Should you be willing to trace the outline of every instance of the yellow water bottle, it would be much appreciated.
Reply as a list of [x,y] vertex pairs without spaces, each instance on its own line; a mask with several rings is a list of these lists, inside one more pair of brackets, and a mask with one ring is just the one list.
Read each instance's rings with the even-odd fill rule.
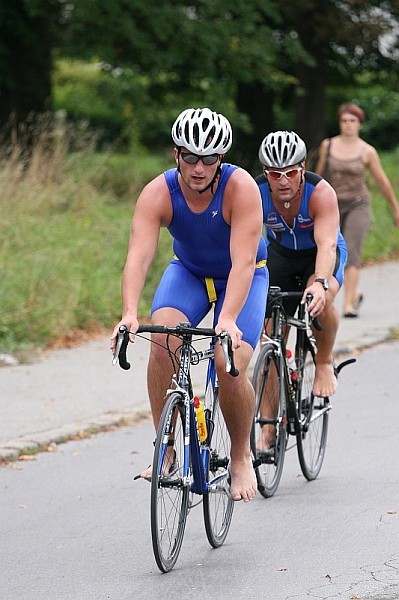
[[207,432],[206,419],[204,409],[204,404],[200,401],[198,397],[195,396],[193,400],[194,402],[194,406],[196,415],[198,430],[199,438],[200,442],[204,442],[207,437]]

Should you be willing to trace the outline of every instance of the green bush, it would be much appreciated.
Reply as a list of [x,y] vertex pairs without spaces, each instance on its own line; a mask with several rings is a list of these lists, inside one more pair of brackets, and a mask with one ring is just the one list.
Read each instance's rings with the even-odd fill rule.
[[[383,260],[399,257],[399,230],[395,227],[391,207],[385,198],[378,189],[371,177],[367,177],[368,185],[371,193],[372,213],[372,222],[365,243],[363,254],[364,263],[376,260]],[[399,176],[397,166],[399,159],[399,146],[394,153],[383,152],[379,154],[385,171],[392,184],[397,196],[399,197]]]
[[361,131],[362,138],[380,150],[393,150],[398,146],[399,132],[399,92],[397,88],[397,74],[388,72],[378,72],[378,83],[373,72],[359,74],[354,85],[344,87],[340,86],[334,86],[327,89],[327,136],[337,135],[339,131],[337,116],[337,110],[340,104],[347,102],[353,102],[357,104],[364,110],[366,118]]

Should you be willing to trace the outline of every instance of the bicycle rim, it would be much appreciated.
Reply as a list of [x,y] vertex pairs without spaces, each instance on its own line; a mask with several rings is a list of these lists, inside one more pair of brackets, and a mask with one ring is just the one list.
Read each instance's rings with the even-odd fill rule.
[[221,546],[224,542],[230,527],[233,512],[234,504],[229,492],[228,475],[228,466],[230,459],[230,438],[218,400],[217,393],[214,392],[213,408],[211,418],[213,425],[213,429],[210,444],[210,451],[208,473],[208,482],[217,477],[218,479],[203,499],[203,511],[205,528],[208,540],[212,547],[216,548]]
[[155,446],[153,464],[153,472],[151,484],[151,527],[153,551],[157,565],[162,572],[168,572],[173,568],[179,555],[183,539],[188,511],[190,484],[183,481],[185,408],[180,394],[174,393],[167,398],[159,423]]
[[[251,433],[251,447],[254,457],[261,463],[256,468],[256,473],[259,491],[266,498],[274,495],[281,479],[285,455],[287,440],[286,398],[284,384],[280,377],[279,360],[272,344],[267,344],[262,347],[255,364],[252,381],[255,392],[255,413]],[[262,431],[265,426],[268,431],[271,444],[269,450],[259,449],[262,438]]]
[[312,392],[315,373],[315,360],[314,353],[309,348],[305,348],[300,369],[300,387],[298,393],[298,413],[300,421],[300,431],[297,436],[297,444],[298,456],[302,472],[307,480],[314,480],[318,475],[321,469],[324,459],[327,440],[328,426],[330,405],[328,398],[324,398],[314,397]]

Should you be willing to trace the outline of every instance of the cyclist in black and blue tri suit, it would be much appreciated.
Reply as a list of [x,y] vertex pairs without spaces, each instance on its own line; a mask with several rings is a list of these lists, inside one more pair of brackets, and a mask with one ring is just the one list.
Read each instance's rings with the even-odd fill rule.
[[[155,255],[161,227],[167,227],[172,236],[174,256],[164,273],[154,296],[151,312],[153,325],[174,325],[187,320],[196,327],[213,307],[215,332],[228,331],[232,340],[239,375],[236,379],[225,373],[224,360],[219,343],[215,348],[215,360],[218,373],[220,403],[231,438],[231,494],[234,500],[251,500],[256,494],[257,484],[250,454],[249,440],[254,408],[254,391],[247,374],[247,368],[262,330],[268,287],[268,275],[266,265],[266,245],[262,235],[262,211],[260,193],[253,178],[243,169],[221,162],[232,143],[231,126],[224,116],[206,109],[186,109],[177,117],[172,129],[176,167],[165,172],[146,185],[138,198],[132,222],[129,248],[122,281],[123,316],[113,331],[111,346],[113,352],[119,326],[124,323],[133,333],[138,327],[138,306],[148,269]],[[148,367],[148,389],[155,427],[159,422],[164,397],[172,376],[172,369],[167,351],[153,342]],[[141,473],[142,478],[149,479],[152,471],[150,467]]]
[[[284,291],[292,291],[298,288],[297,280],[299,276],[305,289],[301,302],[311,292],[313,299],[309,306],[310,314],[318,317],[323,331],[315,330],[318,352],[316,358],[316,371],[313,389],[316,396],[330,396],[336,392],[336,380],[333,367],[333,349],[340,319],[333,301],[342,284],[347,255],[346,243],[339,229],[339,214],[337,198],[334,189],[321,176],[305,170],[306,148],[305,143],[295,132],[277,131],[266,136],[260,145],[259,158],[263,166],[263,173],[256,178],[262,196],[263,218],[268,249],[268,267],[271,286],[279,286]],[[286,304],[287,312],[293,315],[298,304],[294,301]]]

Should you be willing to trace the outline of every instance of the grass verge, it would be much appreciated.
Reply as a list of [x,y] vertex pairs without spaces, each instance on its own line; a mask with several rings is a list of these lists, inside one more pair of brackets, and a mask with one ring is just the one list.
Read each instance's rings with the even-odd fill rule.
[[[2,191],[0,198],[0,352],[22,352],[26,349],[52,346],[58,340],[79,339],[77,332],[96,332],[113,326],[121,313],[120,280],[126,254],[131,218],[139,191],[152,177],[173,165],[172,153],[147,156],[139,151],[125,156],[107,152],[97,153],[89,140],[79,146],[70,143],[67,131],[53,132],[39,139],[30,151],[29,161],[19,147],[8,149],[0,158],[0,184]],[[372,196],[373,220],[364,249],[364,262],[384,260],[399,257],[399,231],[394,227],[391,208],[370,180]],[[152,297],[161,274],[171,256],[171,239],[167,230],[162,230],[157,254],[148,275],[140,307],[141,316],[148,315]],[[396,168],[399,158],[399,150],[381,155],[383,165],[395,189],[399,191],[399,175]]]

